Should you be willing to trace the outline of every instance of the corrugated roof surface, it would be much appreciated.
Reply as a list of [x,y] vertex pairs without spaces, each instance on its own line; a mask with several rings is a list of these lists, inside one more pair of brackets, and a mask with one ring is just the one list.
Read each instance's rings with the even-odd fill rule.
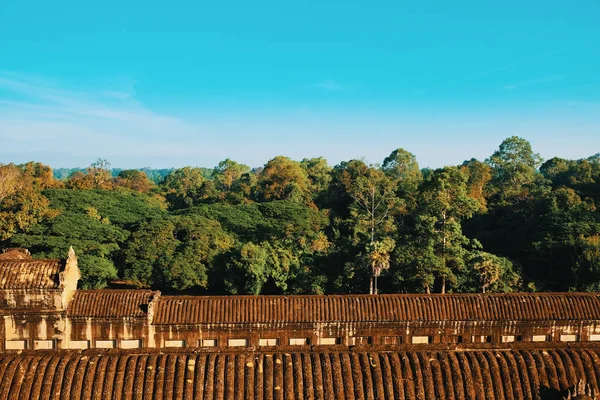
[[14,260],[30,260],[32,259],[31,255],[27,249],[21,248],[8,248],[10,249],[5,249],[3,253],[0,253],[0,260],[7,260],[5,259]]
[[143,317],[147,315],[148,308],[148,304],[157,293],[149,290],[77,290],[67,309],[67,315],[70,317],[96,317],[100,318],[131,317]]
[[405,400],[428,399],[478,400],[559,399],[582,378],[597,394],[600,377],[600,355],[597,349],[566,349],[528,350],[443,351],[303,352],[271,353],[254,352],[224,353],[154,353],[90,354],[56,353],[16,355],[0,354],[0,398],[23,399],[274,399],[401,399]]
[[226,296],[220,297],[160,296],[154,318],[154,324],[234,323],[288,322],[367,321],[409,321],[476,320],[596,320],[600,319],[600,293],[516,293],[514,294],[462,294],[430,295],[380,295],[376,296],[362,295],[330,296]]
[[59,287],[59,279],[58,274],[63,268],[64,263],[60,260],[37,260],[15,259],[0,259],[0,289],[53,289]]

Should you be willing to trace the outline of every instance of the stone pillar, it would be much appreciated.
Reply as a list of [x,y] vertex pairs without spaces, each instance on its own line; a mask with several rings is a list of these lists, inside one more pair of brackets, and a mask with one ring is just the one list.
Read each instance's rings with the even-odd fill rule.
[[70,247],[64,270],[59,273],[60,286],[62,290],[62,310],[66,309],[69,303],[73,298],[77,289],[78,280],[82,277],[78,266],[77,259],[73,247]]

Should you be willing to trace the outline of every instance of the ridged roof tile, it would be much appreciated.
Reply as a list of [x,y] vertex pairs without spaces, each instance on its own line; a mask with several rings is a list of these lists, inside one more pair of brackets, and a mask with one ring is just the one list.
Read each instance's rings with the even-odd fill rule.
[[0,398],[31,399],[49,398],[90,399],[237,399],[428,399],[481,399],[489,400],[562,398],[567,390],[583,380],[598,394],[600,378],[600,351],[596,348],[551,348],[545,349],[482,350],[470,351],[437,350],[433,351],[296,351],[269,353],[248,350],[243,352],[191,352],[153,353],[133,352],[112,354],[90,353],[0,354]]
[[60,260],[38,260],[16,259],[0,259],[0,289],[54,289],[59,288],[60,284],[59,279],[59,274],[64,267],[64,263]]
[[430,321],[457,320],[499,321],[530,320],[600,320],[600,293],[512,293],[508,294],[461,294],[403,295],[291,296],[162,296],[158,299],[153,324],[246,323],[309,322]]
[[148,304],[159,293],[148,290],[78,290],[67,308],[67,315],[72,318],[82,317],[101,318],[142,317],[146,316],[148,311]]

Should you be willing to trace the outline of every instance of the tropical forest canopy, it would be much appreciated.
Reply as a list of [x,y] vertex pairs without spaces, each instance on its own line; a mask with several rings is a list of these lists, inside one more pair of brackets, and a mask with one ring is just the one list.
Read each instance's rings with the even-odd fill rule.
[[478,292],[600,290],[600,153],[581,160],[552,159],[543,161],[524,138],[509,137],[484,161],[471,159],[458,166],[421,170],[414,155],[399,147],[379,164],[370,165],[361,160],[349,160],[332,167],[322,157],[295,161],[279,155],[257,169],[226,159],[212,169],[188,167],[164,170],[115,170],[102,158],[86,169],[54,170],[37,162],[0,165],[0,248],[25,247],[37,258],[64,258],[70,245],[76,249],[82,274],[82,288],[99,288],[117,280],[170,293],[257,294],[352,293],[443,292]]

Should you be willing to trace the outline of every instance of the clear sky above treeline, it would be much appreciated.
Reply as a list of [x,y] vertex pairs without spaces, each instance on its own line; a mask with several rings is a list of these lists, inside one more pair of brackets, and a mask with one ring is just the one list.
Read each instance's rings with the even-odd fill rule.
[[380,162],[394,149],[402,146],[416,155],[421,167],[437,167],[490,156],[506,136],[524,136],[545,159],[555,156],[574,159],[600,152],[600,4],[597,0],[565,1],[377,1],[183,1],[0,1],[0,163],[38,161],[57,167],[87,166],[100,156],[119,168],[200,166],[211,167],[227,157],[255,167],[280,154],[296,159],[323,156],[332,164],[362,156],[369,162]]

